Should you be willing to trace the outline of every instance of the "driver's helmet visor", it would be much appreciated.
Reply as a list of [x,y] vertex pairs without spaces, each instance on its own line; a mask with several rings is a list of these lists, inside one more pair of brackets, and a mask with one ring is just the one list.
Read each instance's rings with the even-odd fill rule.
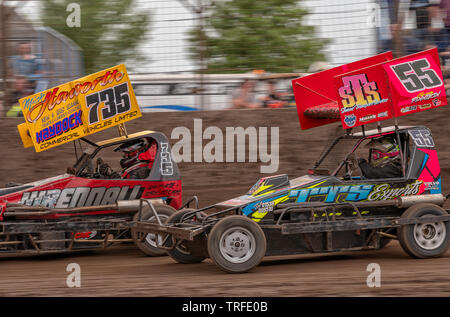
[[127,151],[129,152],[124,151],[123,157],[126,158],[131,158],[135,156],[136,156],[136,155],[138,151],[139,150],[134,150],[136,151]]

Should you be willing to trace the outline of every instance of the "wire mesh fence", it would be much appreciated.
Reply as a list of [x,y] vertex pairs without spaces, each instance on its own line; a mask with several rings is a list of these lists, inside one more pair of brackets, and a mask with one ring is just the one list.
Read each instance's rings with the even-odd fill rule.
[[[450,62],[450,0],[294,0],[290,1],[160,0],[111,1],[105,7],[103,2],[80,0],[61,1],[50,0],[2,1],[0,7],[0,115],[16,116],[21,113],[16,100],[22,97],[80,77],[111,63],[125,63],[136,91],[138,102],[144,111],[193,110],[207,110],[246,107],[285,107],[294,105],[290,80],[304,73],[317,71],[350,62],[390,50],[397,56],[413,53],[434,46],[438,47],[445,80],[449,84]],[[112,40],[118,33],[123,44]]]

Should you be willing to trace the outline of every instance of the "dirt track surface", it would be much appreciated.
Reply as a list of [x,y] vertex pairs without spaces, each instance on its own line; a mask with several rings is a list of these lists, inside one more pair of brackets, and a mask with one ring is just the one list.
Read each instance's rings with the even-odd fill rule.
[[[450,253],[440,259],[416,260],[408,257],[396,242],[382,250],[318,256],[297,256],[275,261],[268,259],[250,273],[242,275],[225,274],[208,260],[201,264],[189,265],[176,264],[170,257],[146,258],[132,245],[121,246],[106,250],[67,256],[45,256],[40,258],[0,259],[0,296],[211,296],[450,296]],[[278,174],[285,173],[292,177],[303,175],[319,155],[325,142],[336,127],[332,125],[301,132],[295,109],[232,111],[180,113],[154,113],[127,124],[129,134],[146,128],[163,132],[170,138],[173,127],[184,126],[193,131],[193,118],[203,118],[203,130],[208,126],[216,126],[224,131],[226,126],[239,127],[280,127],[280,162]],[[23,149],[15,126],[24,120],[16,119],[1,119],[0,126],[2,133],[0,137],[0,187],[9,181],[28,182],[64,173],[66,167],[74,162],[72,144],[36,154],[33,149]],[[179,163],[183,179],[184,199],[198,194],[202,206],[244,194],[261,176],[259,169],[263,162],[253,163]],[[400,125],[426,125],[431,128],[437,147],[442,170],[443,192],[450,192],[450,140],[449,107],[444,107],[436,110],[401,118]],[[66,287],[66,268],[69,263],[81,264],[82,276],[82,286],[79,290]],[[368,263],[378,263],[381,267],[381,288],[369,289],[366,284]],[[116,135],[115,129],[94,136],[94,140],[105,139]]]
[[[247,297],[283,296],[290,297],[313,296],[450,296],[450,252],[443,258],[422,260],[412,259],[404,254],[397,242],[392,242],[385,249],[376,251],[352,252],[336,254],[265,258],[261,265],[247,274],[228,274],[223,272],[208,259],[199,264],[178,264],[168,257],[149,258],[141,255],[133,246],[120,246],[104,251],[86,252],[78,255],[48,256],[32,259],[0,259],[0,296],[165,296],[188,297],[196,296]],[[81,288],[67,288],[66,279],[69,274],[66,270],[68,263],[78,263],[81,268]],[[369,288],[365,282],[369,274],[366,270],[368,263],[378,263],[381,268],[381,288]]]

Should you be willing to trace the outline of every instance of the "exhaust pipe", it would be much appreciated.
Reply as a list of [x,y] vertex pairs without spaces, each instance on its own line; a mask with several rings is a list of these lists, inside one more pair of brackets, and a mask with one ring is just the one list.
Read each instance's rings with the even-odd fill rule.
[[424,195],[406,196],[398,197],[398,207],[403,208],[407,208],[413,205],[421,203],[430,203],[442,206],[449,195],[445,196],[445,197],[441,194],[427,194],[429,195]]

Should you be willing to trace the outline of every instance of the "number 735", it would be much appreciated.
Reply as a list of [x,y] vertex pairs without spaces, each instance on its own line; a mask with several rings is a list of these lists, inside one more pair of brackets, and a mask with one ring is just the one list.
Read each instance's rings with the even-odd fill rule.
[[[89,110],[89,125],[93,124],[101,120],[105,120],[113,117],[118,114],[124,113],[130,110],[131,107],[128,89],[128,83],[124,83],[86,96],[86,104]],[[99,118],[99,114],[98,107],[103,102],[105,106],[101,110],[101,118]]]

